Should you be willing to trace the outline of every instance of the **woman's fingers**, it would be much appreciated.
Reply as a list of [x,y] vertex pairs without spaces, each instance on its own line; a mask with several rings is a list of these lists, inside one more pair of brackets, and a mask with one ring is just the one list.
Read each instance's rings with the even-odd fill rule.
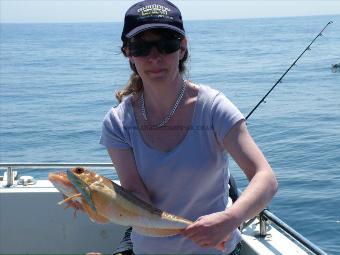
[[225,250],[225,242],[222,242],[220,243],[216,246],[214,247],[218,250],[223,251]]
[[221,225],[221,214],[215,213],[214,214],[203,216],[198,219],[192,224],[190,225],[181,232],[183,235],[190,239],[198,245],[204,248],[214,248],[223,251],[225,242],[230,238],[230,230],[228,229],[226,224]]
[[190,225],[192,226],[187,228],[181,233],[185,236],[193,241],[198,245],[204,248],[212,247],[216,246],[216,244],[214,245],[211,241],[209,237],[209,233],[208,233],[205,231],[200,231],[200,228],[196,226]]

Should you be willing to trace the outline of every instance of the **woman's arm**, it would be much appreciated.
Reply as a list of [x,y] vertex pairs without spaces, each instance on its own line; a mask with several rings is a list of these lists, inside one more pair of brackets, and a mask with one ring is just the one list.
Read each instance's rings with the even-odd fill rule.
[[151,201],[146,188],[139,174],[138,173],[132,149],[119,149],[109,148],[108,153],[110,157],[118,175],[122,187],[123,187],[138,197],[146,202],[151,203]]
[[276,192],[278,187],[274,172],[265,158],[261,151],[255,143],[248,131],[244,120],[237,123],[224,138],[224,148],[228,151],[235,161],[245,174],[250,182],[235,203],[228,209],[228,213],[234,218],[238,226],[246,220],[252,218],[262,211],[270,201]]
[[262,153],[251,137],[248,131],[244,119],[234,125],[224,138],[223,142],[224,147],[233,158],[246,175],[250,182],[245,190],[233,205],[224,211],[211,214],[200,217],[196,222],[185,229],[182,233],[203,247],[215,247],[223,249],[221,244],[228,239],[230,233],[246,220],[253,217],[265,208],[276,192],[278,185],[274,174],[270,166]]

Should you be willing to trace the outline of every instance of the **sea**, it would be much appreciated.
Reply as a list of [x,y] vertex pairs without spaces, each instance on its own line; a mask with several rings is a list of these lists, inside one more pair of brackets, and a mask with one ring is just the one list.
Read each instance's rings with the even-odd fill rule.
[[[329,21],[333,21],[293,67],[250,117],[247,122],[250,132],[275,171],[279,182],[279,191],[268,207],[271,211],[329,254],[340,254],[340,70],[331,69],[333,64],[340,63],[340,16],[324,16],[225,20],[186,21],[185,26],[189,43],[189,60],[187,66],[186,78],[194,82],[208,85],[223,92],[246,116],[287,70]],[[122,23],[0,24],[0,162],[36,162],[43,163],[74,162],[111,163],[106,151],[99,143],[102,119],[107,111],[117,104],[115,93],[127,83],[130,71],[127,59],[120,52]],[[242,171],[231,161],[231,171],[241,190],[248,184]],[[47,179],[46,168],[35,171],[26,169],[20,175],[31,175],[38,179]],[[114,169],[98,169],[102,175],[117,179]]]

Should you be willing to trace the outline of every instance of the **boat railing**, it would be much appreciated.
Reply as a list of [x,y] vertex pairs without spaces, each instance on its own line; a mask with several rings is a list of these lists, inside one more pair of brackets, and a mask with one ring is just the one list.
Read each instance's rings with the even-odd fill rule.
[[[312,242],[299,233],[287,224],[274,214],[267,209],[266,209],[261,212],[259,216],[260,222],[260,227],[267,224],[266,222],[269,221],[277,226],[284,232],[292,237],[292,239],[298,241],[302,246],[307,248],[312,254],[323,255],[327,255],[327,253],[325,252],[320,248]],[[266,227],[263,229],[267,229]],[[259,231],[262,232],[261,230]]]
[[[259,219],[260,231],[260,236],[265,237],[267,234],[267,226],[269,222],[276,225],[278,228],[289,236],[294,240],[299,243],[306,249],[313,254],[318,255],[328,255],[323,250],[303,236],[284,222],[278,217],[267,209],[265,209],[256,217]],[[21,170],[27,170],[27,168],[34,170],[41,170],[58,168],[81,167],[104,168],[112,168],[114,167],[112,163],[0,163],[0,170],[3,169],[7,172],[7,183],[4,187],[9,187],[13,186],[14,182],[14,168],[16,171]],[[246,226],[250,224],[254,219],[251,219],[242,226]],[[240,193],[243,192],[239,190]]]
[[80,167],[92,167],[109,168],[113,168],[113,164],[111,163],[0,163],[0,169],[4,169],[6,172],[7,178],[7,182],[5,186],[5,187],[9,187],[13,186],[14,182],[14,168],[16,171],[21,170],[27,170],[28,167],[31,170],[37,170],[41,171],[42,169],[40,168],[49,169],[59,168]]

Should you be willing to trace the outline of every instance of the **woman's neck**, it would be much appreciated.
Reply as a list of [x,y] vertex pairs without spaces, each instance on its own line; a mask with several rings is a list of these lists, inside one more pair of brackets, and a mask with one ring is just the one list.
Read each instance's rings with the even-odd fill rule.
[[149,116],[156,119],[160,118],[169,113],[169,112],[174,105],[177,99],[182,86],[184,81],[181,75],[178,75],[175,79],[168,81],[143,83],[144,88],[143,93],[144,94],[145,106]]

